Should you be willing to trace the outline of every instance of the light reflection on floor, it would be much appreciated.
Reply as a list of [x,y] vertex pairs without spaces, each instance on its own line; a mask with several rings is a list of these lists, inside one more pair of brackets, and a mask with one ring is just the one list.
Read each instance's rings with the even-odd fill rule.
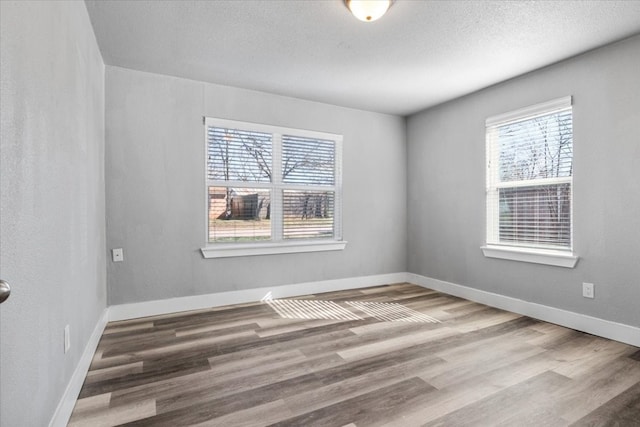
[[362,314],[366,317],[372,317],[380,321],[393,322],[440,323],[439,320],[426,314],[416,311],[397,303],[350,301],[344,302],[347,307],[333,301],[285,299],[262,299],[269,306],[283,318],[294,319],[354,320],[363,320]]

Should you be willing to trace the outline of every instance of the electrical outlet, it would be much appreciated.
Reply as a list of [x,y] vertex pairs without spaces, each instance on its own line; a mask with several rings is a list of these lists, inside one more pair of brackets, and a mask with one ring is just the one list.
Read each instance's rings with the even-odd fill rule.
[[583,297],[593,299],[595,295],[594,293],[595,289],[594,290],[595,287],[593,283],[583,283]]
[[117,249],[112,249],[112,258],[113,262],[122,262],[124,258],[123,257],[123,249],[121,248],[115,248]]
[[70,342],[70,326],[68,325],[66,325],[64,329],[64,353],[66,354],[70,348],[71,343]]

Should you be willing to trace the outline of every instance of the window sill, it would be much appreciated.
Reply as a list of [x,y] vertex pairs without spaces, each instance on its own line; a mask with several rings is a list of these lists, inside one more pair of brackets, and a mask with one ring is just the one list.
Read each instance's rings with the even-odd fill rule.
[[574,268],[579,258],[579,257],[570,252],[551,250],[524,248],[505,246],[486,245],[481,247],[485,257],[502,259],[525,262],[549,265],[568,268]]
[[231,243],[213,244],[201,249],[202,254],[204,258],[215,258],[238,257],[265,255],[312,252],[329,251],[343,250],[348,242],[331,240],[332,241],[309,241],[278,243],[259,243],[239,244]]

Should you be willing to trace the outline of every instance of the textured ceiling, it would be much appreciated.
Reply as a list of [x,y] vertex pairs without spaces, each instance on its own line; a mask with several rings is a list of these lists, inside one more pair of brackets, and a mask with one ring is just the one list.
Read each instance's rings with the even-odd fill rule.
[[398,0],[383,18],[373,23],[363,23],[352,17],[341,0],[140,1],[85,0],[104,60],[110,65],[256,90],[366,110],[406,115],[640,32],[640,0],[604,1],[442,1]]

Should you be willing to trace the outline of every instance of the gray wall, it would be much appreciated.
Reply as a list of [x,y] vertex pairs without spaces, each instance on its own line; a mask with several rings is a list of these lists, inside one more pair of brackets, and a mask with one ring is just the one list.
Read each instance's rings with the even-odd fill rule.
[[[84,2],[15,2],[1,1],[0,5],[1,97],[0,216],[0,276],[13,285],[12,295],[0,308],[0,426],[44,426],[48,424],[106,304],[106,271],[104,205],[104,68]],[[68,323],[71,331],[71,350],[64,355],[63,330]]]
[[[240,89],[175,78],[108,66],[106,72],[106,165],[107,243],[109,248],[124,247],[124,263],[107,263],[109,304],[119,304],[277,285],[406,271],[406,166],[405,121],[399,117],[372,113]],[[201,118],[206,116],[344,134],[343,163],[343,221],[344,237],[349,243],[344,251],[204,260],[199,250],[205,243],[204,129]]]
[[[408,267],[411,272],[483,290],[640,327],[640,36],[636,36],[431,109],[410,117],[407,124],[408,152]],[[567,95],[574,95],[574,248],[580,259],[576,269],[571,269],[485,258],[479,249],[485,240],[485,119],[489,116]],[[581,297],[581,284],[584,280],[596,284],[596,298],[591,300]]]

